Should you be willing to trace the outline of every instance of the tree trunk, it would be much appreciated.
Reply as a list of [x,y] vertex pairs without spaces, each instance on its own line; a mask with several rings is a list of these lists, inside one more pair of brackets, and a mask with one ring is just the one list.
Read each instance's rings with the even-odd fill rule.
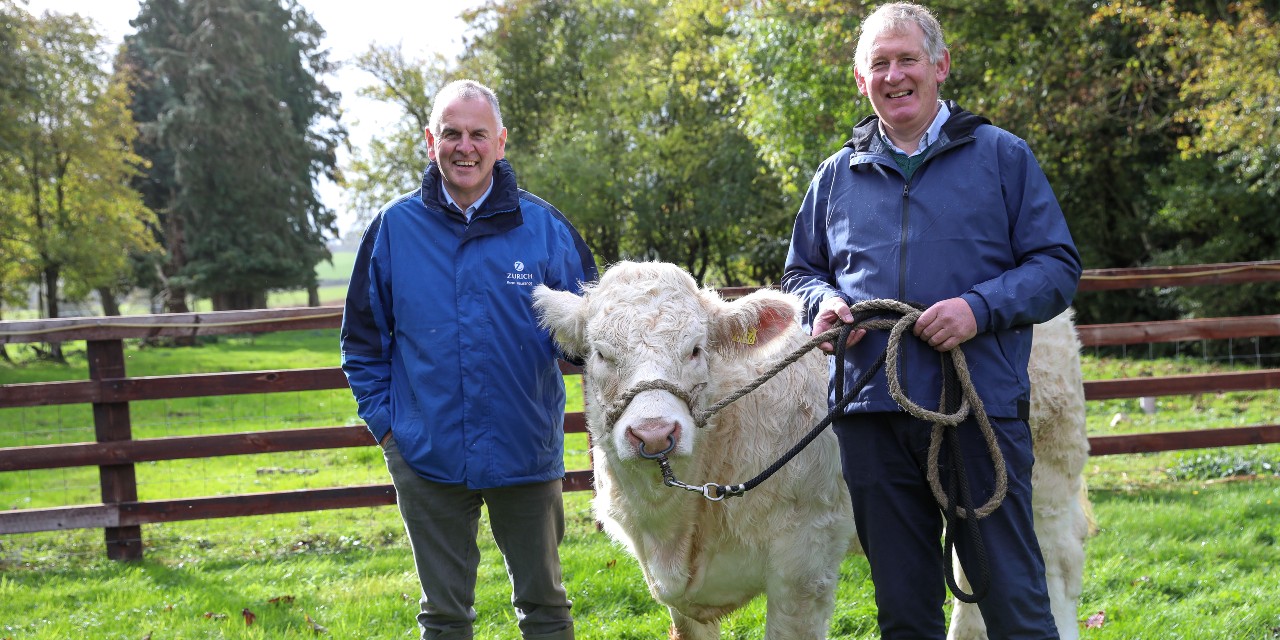
[[318,284],[312,284],[307,287],[308,295],[308,307],[317,307],[321,305],[319,290]]
[[258,309],[266,308],[266,293],[262,291],[253,291],[238,290],[217,293],[210,296],[214,311]]
[[[0,359],[7,363],[11,364],[14,362],[7,351],[7,343],[0,343]],[[0,306],[0,320],[4,319],[3,318],[2,309]]]
[[[47,264],[43,272],[44,279],[46,318],[55,319],[59,317],[58,284],[60,276],[60,267],[55,264]],[[48,342],[49,349],[48,356],[53,362],[65,363],[65,358],[61,346],[61,342]]]
[[100,300],[104,316],[117,316],[121,315],[119,305],[114,294],[109,287],[101,287],[97,289]]
[[[181,219],[180,213],[171,207],[165,214],[165,236],[168,261],[161,267],[161,278],[165,285],[166,290],[165,299],[165,308],[167,313],[189,313],[191,309],[186,305],[187,291],[185,287],[173,285],[173,278],[186,266],[184,226]],[[177,194],[171,193],[169,202],[174,202]]]

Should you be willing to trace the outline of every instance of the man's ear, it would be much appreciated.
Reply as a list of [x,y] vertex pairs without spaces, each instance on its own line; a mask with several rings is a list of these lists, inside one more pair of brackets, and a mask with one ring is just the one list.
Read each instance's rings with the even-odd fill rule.
[[428,151],[429,160],[434,161],[436,160],[435,144],[435,137],[431,131],[429,126],[424,129],[424,135],[426,140]]
[[942,55],[937,64],[937,68],[935,74],[937,84],[942,85],[949,76],[950,64],[951,63],[950,54],[948,49],[943,49]]

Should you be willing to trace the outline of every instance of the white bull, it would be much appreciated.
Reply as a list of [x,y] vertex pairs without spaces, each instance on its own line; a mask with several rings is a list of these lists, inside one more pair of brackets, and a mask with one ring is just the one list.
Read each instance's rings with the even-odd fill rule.
[[[582,356],[596,488],[595,513],[607,531],[637,558],[653,597],[670,608],[673,640],[718,639],[721,618],[763,593],[767,596],[766,640],[825,639],[832,614],[841,558],[858,547],[835,436],[829,429],[774,475],[743,496],[717,502],[665,485],[658,464],[639,455],[674,448],[667,454],[675,477],[691,485],[740,483],[772,464],[827,414],[826,358],[815,349],[753,392],[722,409],[702,427],[695,426],[695,415],[754,379],[807,340],[796,320],[798,303],[793,296],[765,289],[729,303],[712,290],[700,290],[688,273],[670,264],[621,262],[581,296],[540,287],[533,296],[541,318],[567,353]],[[1033,392],[1032,412],[1038,459],[1034,473],[1036,526],[1046,558],[1055,618],[1064,638],[1077,638],[1076,603],[1079,597],[1087,520],[1080,473],[1087,453],[1077,342],[1068,316],[1049,324],[1056,341],[1044,345],[1038,328],[1033,358],[1053,366],[1032,366],[1033,384],[1048,380]],[[956,606],[950,636],[981,639],[986,632],[975,606]],[[642,390],[624,408],[614,404],[637,385],[658,379],[673,388]]]

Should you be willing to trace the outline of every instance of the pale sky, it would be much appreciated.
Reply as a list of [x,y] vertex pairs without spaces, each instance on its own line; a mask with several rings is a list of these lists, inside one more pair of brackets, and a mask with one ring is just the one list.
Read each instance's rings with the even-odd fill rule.
[[[299,4],[308,10],[326,32],[324,44],[330,51],[329,59],[336,63],[348,62],[375,42],[381,45],[401,44],[408,58],[425,59],[430,52],[437,52],[452,60],[461,52],[465,25],[460,18],[462,11],[482,5],[481,0],[301,0]],[[363,147],[379,126],[387,124],[397,116],[395,109],[356,96],[356,90],[373,82],[373,77],[350,66],[343,66],[334,77],[324,79],[329,87],[341,92],[344,120],[350,130],[353,146]],[[63,13],[78,13],[94,20],[114,48],[126,34],[134,32],[128,21],[138,16],[139,0],[27,0],[27,10],[38,15],[47,10]],[[339,213],[339,228],[346,234],[355,216],[353,212],[347,211],[339,189],[322,178],[320,189],[325,203]],[[343,151],[338,160],[345,164],[347,159]]]

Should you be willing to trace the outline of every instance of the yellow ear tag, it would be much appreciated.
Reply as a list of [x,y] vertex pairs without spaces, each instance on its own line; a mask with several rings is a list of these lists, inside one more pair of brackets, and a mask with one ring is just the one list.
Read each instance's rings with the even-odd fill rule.
[[744,334],[735,334],[733,338],[734,342],[750,345],[756,344],[757,338],[757,327],[752,327]]

